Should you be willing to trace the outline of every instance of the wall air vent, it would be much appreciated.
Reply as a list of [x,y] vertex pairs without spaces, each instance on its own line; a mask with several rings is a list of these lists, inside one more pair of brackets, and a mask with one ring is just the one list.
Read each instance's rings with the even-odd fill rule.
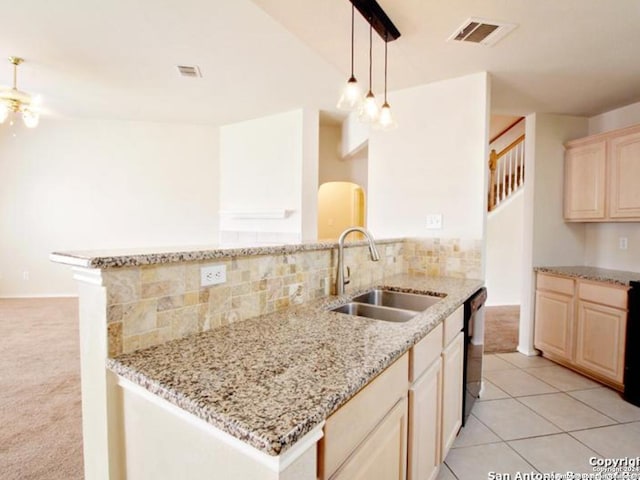
[[448,39],[448,41],[456,41],[476,43],[488,46],[492,46],[503,38],[518,25],[495,21],[472,17],[467,20],[459,27],[455,31]]
[[177,68],[181,76],[186,77],[194,78],[198,78],[202,77],[201,71],[200,70],[198,66],[194,66],[178,65]]

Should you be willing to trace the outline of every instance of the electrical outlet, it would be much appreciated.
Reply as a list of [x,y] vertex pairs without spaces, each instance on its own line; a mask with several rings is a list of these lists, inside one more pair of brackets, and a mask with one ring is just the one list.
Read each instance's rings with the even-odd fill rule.
[[619,249],[622,250],[627,250],[628,246],[628,238],[626,237],[619,237]]
[[30,271],[23,271],[23,279],[24,281],[28,281],[30,277],[29,272]]
[[205,266],[201,267],[201,287],[209,286],[224,283],[226,282],[226,265],[221,264],[219,265],[213,265]]
[[429,229],[441,229],[442,227],[442,214],[429,214],[426,218],[426,228]]

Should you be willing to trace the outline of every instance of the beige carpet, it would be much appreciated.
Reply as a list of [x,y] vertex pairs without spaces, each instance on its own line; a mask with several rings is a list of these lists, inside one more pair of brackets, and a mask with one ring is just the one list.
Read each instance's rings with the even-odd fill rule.
[[73,480],[83,478],[79,363],[78,312],[77,299],[0,299],[0,477],[4,480],[22,479]]
[[520,306],[493,306],[485,308],[485,330],[484,349],[485,353],[497,353],[512,352],[516,351],[518,343],[519,321],[519,314]]

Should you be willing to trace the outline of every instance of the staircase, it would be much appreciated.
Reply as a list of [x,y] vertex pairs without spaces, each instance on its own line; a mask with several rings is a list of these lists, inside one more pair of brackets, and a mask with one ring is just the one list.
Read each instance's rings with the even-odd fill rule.
[[525,173],[524,142],[525,135],[522,135],[514,141],[500,152],[496,152],[496,149],[491,150],[489,162],[490,177],[489,179],[488,210],[492,211],[499,205],[520,189],[524,183]]

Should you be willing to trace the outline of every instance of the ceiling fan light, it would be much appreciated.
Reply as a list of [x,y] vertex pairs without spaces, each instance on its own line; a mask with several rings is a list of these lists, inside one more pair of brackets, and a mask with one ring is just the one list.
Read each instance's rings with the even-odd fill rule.
[[39,113],[28,109],[26,109],[22,112],[23,122],[27,128],[34,128],[38,126],[39,120]]
[[360,87],[355,77],[351,76],[345,86],[343,92],[338,102],[337,107],[339,110],[350,111],[357,109],[362,101],[362,95]]

